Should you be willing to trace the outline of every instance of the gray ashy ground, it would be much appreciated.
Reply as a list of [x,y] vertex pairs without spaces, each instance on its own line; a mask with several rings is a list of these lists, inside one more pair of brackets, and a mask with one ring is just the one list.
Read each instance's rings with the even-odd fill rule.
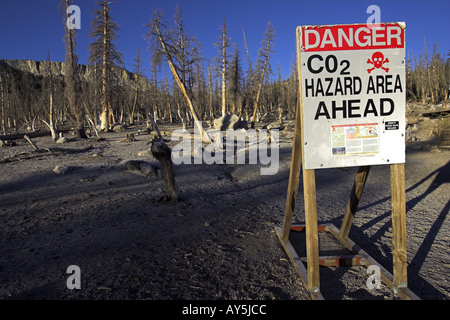
[[[156,165],[156,161],[150,156],[138,156],[139,152],[148,149],[148,136],[136,136],[137,142],[119,143],[128,132],[103,134],[105,141],[72,141],[63,147],[80,149],[92,144],[94,148],[79,155],[59,154],[0,164],[0,299],[310,299],[277,239],[273,227],[282,223],[289,174],[292,134],[280,136],[280,170],[276,176],[261,176],[258,165],[181,165],[174,168],[183,201],[176,203],[157,202],[165,191],[161,177],[146,177],[127,172],[124,164],[130,160],[144,160]],[[450,264],[449,247],[450,231],[449,204],[450,150],[437,150],[431,141],[408,144],[406,170],[407,242],[409,287],[422,299],[450,299]],[[388,270],[392,271],[389,166],[372,167],[350,237]],[[357,168],[316,170],[319,222],[333,223],[339,228]],[[370,292],[365,285],[367,276],[365,267],[325,268],[321,269],[321,290],[326,299],[394,299],[387,287]],[[81,290],[68,291],[66,270],[69,265],[78,265],[82,271]],[[0,160],[23,151],[31,151],[31,146],[22,140],[17,147],[0,148]],[[303,222],[302,188],[300,184],[295,221]],[[57,164],[72,168],[69,173],[61,176],[52,171]],[[34,139],[38,146],[53,146],[48,138]],[[162,132],[169,132],[174,127],[163,127]]]

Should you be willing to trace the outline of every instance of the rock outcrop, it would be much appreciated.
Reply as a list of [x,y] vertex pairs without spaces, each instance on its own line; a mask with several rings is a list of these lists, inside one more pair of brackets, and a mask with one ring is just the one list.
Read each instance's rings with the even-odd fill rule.
[[229,129],[235,130],[242,129],[248,129],[248,126],[246,121],[241,119],[236,115],[232,114],[226,114],[226,115],[218,119],[214,119],[214,128],[217,130],[221,130],[221,131]]
[[[8,60],[0,59],[0,68],[7,69],[9,68],[24,72],[30,73],[37,77],[48,77],[51,70],[51,72],[54,77],[64,77],[66,73],[66,62],[23,60]],[[114,68],[117,77],[120,78],[122,83],[134,87],[135,79],[135,74],[125,69],[119,68]],[[79,64],[80,78],[88,82],[93,82],[95,77],[95,66],[91,65],[83,65]]]

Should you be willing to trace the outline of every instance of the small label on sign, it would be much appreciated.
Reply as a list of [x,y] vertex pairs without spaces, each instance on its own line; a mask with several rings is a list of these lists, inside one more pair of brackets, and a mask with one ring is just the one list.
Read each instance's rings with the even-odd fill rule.
[[399,121],[386,121],[385,124],[385,130],[399,130]]
[[367,154],[379,152],[379,142],[378,123],[366,123],[368,124],[348,125],[331,125],[332,133],[331,132],[332,139],[332,156]]

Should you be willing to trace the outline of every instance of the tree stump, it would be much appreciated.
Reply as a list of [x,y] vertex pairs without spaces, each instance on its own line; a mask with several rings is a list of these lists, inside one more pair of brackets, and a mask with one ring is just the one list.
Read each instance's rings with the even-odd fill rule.
[[126,138],[122,140],[118,141],[121,142],[131,142],[138,141],[135,139],[135,135],[132,133],[128,133]]
[[152,142],[151,149],[152,155],[161,163],[163,175],[167,193],[167,200],[176,202],[179,198],[179,193],[173,172],[173,165],[171,157],[172,151],[167,145],[163,139],[157,136]]

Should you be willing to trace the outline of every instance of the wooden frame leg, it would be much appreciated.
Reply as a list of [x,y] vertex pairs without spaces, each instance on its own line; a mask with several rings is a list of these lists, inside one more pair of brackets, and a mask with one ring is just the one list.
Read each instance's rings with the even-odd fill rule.
[[298,190],[300,179],[300,173],[302,166],[302,153],[301,130],[301,120],[300,101],[297,101],[297,105],[295,129],[295,134],[293,144],[290,173],[287,198],[286,199],[285,214],[282,228],[281,235],[283,241],[287,241],[289,237],[290,232],[290,228],[292,224]]
[[393,258],[393,284],[398,288],[407,288],[407,266],[406,231],[406,213],[405,180],[405,164],[394,164],[390,166],[391,176],[391,186],[392,208]]
[[342,224],[340,230],[340,236],[343,238],[347,238],[349,234],[351,226],[359,204],[360,199],[362,195],[365,184],[371,167],[369,166],[363,166],[358,168],[358,172],[357,172],[354,184],[350,194],[350,198],[347,207]]
[[304,197],[305,205],[305,222],[306,234],[307,264],[308,286],[308,290],[312,292],[320,290],[319,260],[318,230],[316,193],[315,178],[315,170],[303,170],[303,178],[305,198]]

